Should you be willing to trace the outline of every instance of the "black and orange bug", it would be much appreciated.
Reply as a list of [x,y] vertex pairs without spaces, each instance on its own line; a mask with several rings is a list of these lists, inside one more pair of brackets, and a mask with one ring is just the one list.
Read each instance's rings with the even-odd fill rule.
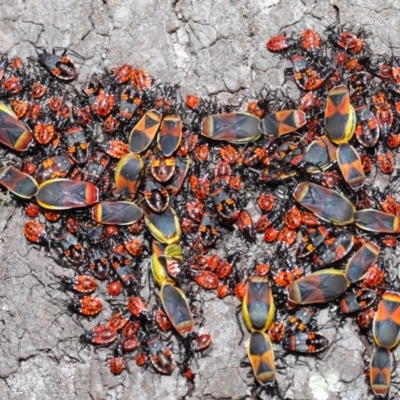
[[361,246],[348,262],[346,266],[345,272],[348,280],[353,283],[363,278],[369,267],[373,265],[377,260],[379,256],[380,252],[380,247],[373,242],[366,242]]
[[121,343],[119,343],[115,348],[113,351],[113,355],[111,357],[109,361],[109,367],[112,374],[117,375],[121,374],[124,368],[124,361],[123,357],[124,355],[124,351],[123,347]]
[[296,280],[301,278],[304,274],[303,270],[300,268],[296,266],[294,269],[290,270],[281,269],[274,273],[273,279],[276,285],[282,287],[286,287],[290,284]]
[[386,347],[382,347],[375,348],[371,359],[369,373],[370,383],[371,389],[375,396],[378,396],[384,398],[387,396],[390,387],[392,368],[392,357],[390,352]]
[[143,253],[143,248],[142,244],[140,240],[134,237],[128,236],[130,235],[126,234],[124,236],[124,241],[123,243],[125,248],[129,254],[135,257],[140,257]]
[[180,263],[183,261],[183,254],[181,246],[176,244],[170,245],[165,245],[156,241],[153,241],[153,253],[151,259],[151,269],[154,281],[161,287],[165,283],[169,283],[173,284],[175,279],[177,278],[181,271]]
[[187,202],[186,208],[189,215],[191,219],[193,219],[195,222],[200,223],[203,214],[205,209],[205,207],[204,203],[200,200],[195,200],[195,201],[188,203]]
[[73,300],[68,306],[68,311],[88,317],[94,316],[100,313],[102,309],[102,301],[98,298],[90,296],[85,296],[78,299]]
[[0,92],[3,96],[8,95],[15,95],[21,92],[26,85],[26,80],[19,76],[8,76],[2,84],[2,89]]
[[166,283],[161,287],[160,294],[160,299],[167,317],[176,331],[183,337],[190,335],[193,331],[194,327],[194,320],[190,310],[188,301],[183,291],[175,286],[168,283]]
[[57,240],[62,249],[64,255],[72,264],[76,265],[82,263],[85,257],[85,254],[82,246],[79,242],[77,237],[71,233],[65,228],[61,228],[57,237]]
[[208,348],[211,344],[212,342],[212,338],[211,334],[207,333],[203,333],[199,335],[196,334],[194,338],[191,341],[190,346],[192,350],[198,352],[203,351]]
[[107,345],[115,341],[117,338],[118,333],[114,329],[107,325],[99,325],[86,332],[80,336],[80,341],[83,343],[89,343],[94,345],[101,346]]
[[355,207],[347,198],[335,191],[315,184],[310,182],[303,182],[298,185],[293,195],[296,201],[304,207],[312,212],[322,219],[337,225],[348,225],[354,221]]
[[360,157],[358,153],[354,148],[354,147],[346,143],[342,143],[337,150],[337,159],[339,167],[344,178],[346,182],[352,189],[356,189],[360,188],[364,184],[365,176]]
[[230,289],[228,285],[224,284],[220,284],[217,289],[217,294],[218,298],[222,299],[226,297],[230,293]]
[[141,102],[140,97],[138,93],[132,85],[128,85],[122,92],[120,98],[119,112],[119,116],[117,120],[124,123],[130,120],[136,112]]
[[358,141],[365,147],[369,148],[375,146],[379,138],[380,131],[378,121],[376,117],[370,110],[366,104],[363,102],[354,106],[356,114],[357,120],[355,131],[356,136]]
[[295,314],[290,317],[287,321],[285,329],[287,333],[293,333],[302,332],[306,331],[307,327],[311,322],[313,317],[315,314],[315,309],[311,307],[302,307],[295,312]]
[[166,187],[168,191],[171,196],[176,196],[181,189],[186,177],[190,164],[191,160],[189,155],[184,157],[176,156],[175,159],[175,172],[172,178],[168,183]]
[[29,147],[33,141],[33,137],[31,133],[27,127],[21,122],[17,118],[13,111],[3,104],[0,104],[0,142],[12,149],[18,151],[26,151]]
[[354,242],[354,236],[348,232],[344,232],[340,231],[325,239],[324,241],[316,250],[313,257],[313,261],[321,267],[325,267],[330,264],[334,263],[342,259],[349,253],[353,246]]
[[262,119],[260,123],[260,129],[262,133],[270,137],[278,137],[295,131],[305,125],[306,121],[306,116],[304,112],[299,110],[282,110],[269,115]]
[[209,154],[209,144],[207,143],[205,143],[201,145],[196,145],[196,146],[193,152],[194,157],[197,159],[199,163],[204,163],[207,161]]
[[125,201],[110,201],[106,202],[101,202],[92,207],[92,218],[97,222],[106,225],[129,225],[134,223],[143,217],[143,212],[141,208],[135,204],[131,202]]
[[161,213],[165,211],[169,205],[170,198],[167,189],[157,182],[151,179],[147,179],[145,185],[144,193],[143,191],[144,198],[147,204],[153,211],[157,213]]
[[61,286],[66,290],[72,291],[81,294],[88,294],[92,293],[96,290],[97,286],[96,280],[94,278],[87,275],[76,275],[78,276],[67,278],[69,277],[64,277],[61,281]]
[[165,157],[170,157],[178,148],[182,138],[182,121],[180,116],[173,115],[169,115],[164,117],[161,123],[159,131],[158,142],[158,147]]
[[347,143],[352,137],[355,131],[356,117],[354,109],[350,102],[350,94],[348,88],[343,85],[341,86],[337,86],[330,90],[328,94],[325,111],[325,125],[328,136],[332,142],[336,144]]
[[88,144],[86,138],[85,133],[81,126],[76,125],[76,126],[71,127],[66,131],[66,135],[68,150],[69,154],[74,161],[79,164],[82,164],[86,162],[88,158]]
[[233,113],[210,115],[204,119],[202,123],[201,134],[206,137],[215,140],[229,141],[229,142],[241,144],[256,140],[261,134],[259,127],[260,120],[257,116],[244,112],[239,112],[237,113]]
[[192,191],[195,197],[200,200],[205,200],[208,196],[210,192],[211,188],[211,186],[208,178],[206,175],[203,177],[198,178],[195,174],[191,174],[189,178],[189,183]]
[[259,103],[256,101],[251,101],[247,106],[247,107],[246,111],[249,113],[254,115],[260,118],[263,118],[265,114],[265,110],[259,107]]
[[237,260],[240,256],[239,253],[235,252],[227,257],[227,259],[220,260],[216,269],[216,273],[219,279],[224,279],[228,278],[231,274],[233,270],[233,265]]
[[81,182],[68,179],[51,179],[39,185],[39,189],[36,195],[36,200],[41,207],[54,210],[60,210],[83,207],[86,207],[98,202],[99,198],[99,191],[97,187],[91,183],[87,182]]
[[[66,81],[71,81],[77,78],[78,74],[78,70],[74,62],[69,58],[65,54],[67,53],[67,49],[57,48],[53,48],[53,54],[44,51],[40,54],[38,54],[38,58],[41,63],[45,66],[52,75],[61,80]],[[63,50],[63,53],[60,55],[56,55],[55,52],[59,50]],[[73,53],[78,56],[75,52]]]
[[176,364],[172,353],[170,349],[164,345],[158,337],[151,335],[146,343],[148,347],[150,361],[154,368],[159,372],[166,375],[170,375],[174,370],[176,368]]
[[252,276],[247,280],[246,293],[243,298],[242,307],[243,318],[246,326],[250,331],[259,330],[265,330],[269,328],[273,320],[275,313],[275,305],[269,283],[268,277]]
[[168,182],[173,176],[175,172],[176,168],[176,160],[174,156],[169,157],[165,157],[158,154],[156,154],[152,159],[150,164],[152,176],[158,181],[162,183]]
[[103,130],[106,134],[111,135],[112,135],[118,130],[120,122],[118,118],[110,114],[105,119],[103,125]]
[[230,197],[228,195],[220,186],[210,194],[212,198],[218,214],[224,222],[229,224],[233,223],[236,219],[239,213],[236,207],[234,200]]
[[389,350],[396,346],[400,340],[400,294],[392,291],[386,291],[382,296],[381,300],[379,301],[376,314],[373,322],[372,331],[375,343],[379,346],[383,347]]
[[29,240],[34,243],[37,243],[43,245],[48,245],[49,241],[47,233],[45,227],[40,222],[34,221],[30,221],[26,222],[23,229],[25,237]]
[[357,312],[365,309],[371,306],[377,299],[377,295],[376,291],[369,289],[360,289],[355,292],[347,295],[341,300],[339,304],[342,311],[345,314]]
[[329,302],[339,297],[346,291],[350,284],[343,272],[335,269],[323,269],[301,278],[291,283],[287,288],[287,292],[289,301],[295,304],[303,305]]
[[20,171],[14,167],[10,166],[6,166],[0,169],[0,184],[17,196],[25,199],[29,199],[36,195],[38,191],[38,185],[35,179],[29,175],[25,173]]
[[393,215],[380,211],[373,209],[364,209],[355,212],[354,219],[356,226],[364,230],[374,232],[391,234],[395,233],[399,233],[400,229],[400,217]]
[[112,111],[114,107],[116,99],[114,94],[109,93],[109,88],[100,87],[96,94],[90,97],[90,107],[92,112],[102,118],[107,117]]
[[304,152],[304,156],[305,167],[306,171],[313,174],[318,173],[330,167],[336,160],[337,147],[336,147],[325,134],[319,138],[311,143]]
[[122,338],[121,344],[123,348],[124,352],[130,352],[135,351],[139,344],[139,342],[136,336],[132,335],[123,339]]
[[118,140],[111,140],[107,142],[103,142],[98,144],[98,148],[105,152],[107,154],[114,158],[121,159],[121,158],[129,153],[129,150],[127,144],[122,141]]
[[139,332],[140,326],[141,326],[140,321],[133,321],[129,320],[124,326],[122,329],[122,334],[125,338],[129,338],[134,336]]
[[128,299],[128,308],[132,315],[139,319],[142,322],[146,324],[150,322],[151,321],[151,317],[143,300],[137,296],[133,296]]
[[114,196],[121,196],[132,199],[135,197],[137,188],[140,182],[140,176],[144,166],[142,159],[139,155],[130,153],[123,156],[118,163],[115,172],[114,181],[115,179],[115,187],[113,191]]
[[272,37],[267,41],[266,45],[267,49],[273,52],[279,52],[287,49],[296,45],[297,44],[297,40],[291,37],[287,37],[285,33],[281,33],[283,34],[276,35]]
[[179,220],[175,211],[169,206],[163,213],[159,214],[152,211],[146,204],[142,202],[141,205],[143,210],[145,223],[153,237],[160,242],[166,244],[172,244],[180,241],[181,231]]
[[281,343],[283,347],[291,351],[301,353],[317,353],[325,350],[329,346],[329,342],[324,335],[314,332],[297,332],[295,333],[291,333],[285,336]]
[[252,367],[255,378],[260,385],[265,386],[273,385],[275,381],[275,377],[276,373],[275,368],[275,360],[273,347],[270,338],[266,333],[259,331],[255,331],[251,333],[250,340],[247,347],[247,352],[248,358]]
[[129,137],[128,142],[129,151],[137,154],[142,152],[146,150],[149,146],[153,140],[161,124],[162,114],[155,110],[151,110],[146,113],[135,126],[132,131]]
[[40,164],[38,165],[34,176],[37,182],[40,184],[50,179],[61,178],[66,177],[74,163],[71,159],[64,155],[60,155],[52,157],[45,160]]

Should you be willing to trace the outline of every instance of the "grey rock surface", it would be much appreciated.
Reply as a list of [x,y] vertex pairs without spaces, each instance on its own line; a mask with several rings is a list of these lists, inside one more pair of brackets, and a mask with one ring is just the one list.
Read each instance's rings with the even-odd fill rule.
[[[272,88],[280,86],[284,80],[283,69],[287,66],[266,50],[265,43],[269,37],[280,32],[300,32],[307,27],[314,28],[320,33],[337,19],[333,5],[340,7],[341,22],[361,26],[372,32],[369,42],[376,53],[389,52],[388,43],[396,50],[400,47],[397,1],[356,0],[350,3],[345,1],[235,0],[212,1],[120,0],[63,1],[5,0],[0,3],[1,51],[22,57],[35,56],[33,42],[49,50],[57,46],[71,48],[85,58],[80,75],[81,82],[98,69],[111,68],[126,62],[145,69],[158,80],[180,85],[182,94],[217,95],[222,99],[237,99],[259,93],[266,83]],[[116,378],[109,373],[107,361],[109,350],[88,347],[80,351],[81,363],[75,347],[83,328],[65,313],[57,316],[62,308],[53,297],[63,298],[63,294],[48,286],[67,272],[41,250],[27,244],[23,236],[24,213],[4,193],[0,211],[0,398],[5,400],[162,399],[170,400],[182,398],[205,399],[249,399],[253,379],[246,376],[249,369],[239,367],[240,359],[246,354],[245,345],[238,346],[240,335],[235,316],[237,302],[231,298],[221,301],[209,294],[205,306],[205,330],[211,332],[214,342],[206,356],[198,359],[194,368],[197,375],[195,388],[188,394],[187,382],[176,373],[167,378],[137,367],[133,359],[128,361],[129,370]],[[363,355],[371,351],[361,339],[354,325],[347,320],[340,329],[321,329],[331,339],[340,336],[323,358],[287,356],[278,381],[284,399],[349,400],[372,398],[363,373],[364,366]],[[99,318],[81,324],[88,329],[109,317],[110,310],[105,309]],[[391,397],[400,398],[396,385],[391,387]],[[239,239],[233,237],[226,247],[235,248]]]

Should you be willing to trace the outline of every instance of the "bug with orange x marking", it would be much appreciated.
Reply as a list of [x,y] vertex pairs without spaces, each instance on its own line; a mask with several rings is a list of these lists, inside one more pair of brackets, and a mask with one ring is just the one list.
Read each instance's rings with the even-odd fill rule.
[[38,185],[34,178],[27,174],[11,166],[6,166],[0,169],[0,184],[17,196],[25,199],[29,199],[37,194],[38,190]]
[[304,112],[299,110],[282,110],[269,115],[262,119],[260,123],[260,129],[266,136],[273,137],[278,137],[295,131],[305,125],[306,121],[306,116]]
[[369,372],[370,382],[371,389],[375,396],[378,396],[384,398],[387,396],[390,387],[392,368],[392,358],[391,354],[389,350],[383,347],[377,347],[374,351],[371,359]]

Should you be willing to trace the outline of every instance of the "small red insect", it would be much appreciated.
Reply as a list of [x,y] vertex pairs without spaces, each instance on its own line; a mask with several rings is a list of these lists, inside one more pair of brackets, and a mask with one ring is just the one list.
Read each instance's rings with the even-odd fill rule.
[[26,238],[32,242],[37,243],[43,245],[48,245],[49,241],[47,233],[45,227],[40,222],[34,221],[29,221],[25,223],[24,228],[24,234]]

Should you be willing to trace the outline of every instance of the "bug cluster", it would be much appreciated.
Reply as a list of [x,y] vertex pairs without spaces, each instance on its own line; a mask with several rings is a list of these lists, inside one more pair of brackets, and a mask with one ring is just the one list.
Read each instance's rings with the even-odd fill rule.
[[[17,196],[30,218],[23,229],[28,240],[46,247],[68,271],[59,285],[75,295],[66,304],[67,312],[90,318],[102,313],[104,299],[93,295],[102,280],[106,282],[113,312],[105,321],[80,335],[81,345],[113,346],[109,368],[114,375],[123,372],[126,357],[135,357],[137,366],[151,365],[160,374],[170,374],[177,368],[192,383],[195,378],[191,366],[196,354],[209,349],[213,337],[200,329],[203,321],[202,290],[214,291],[219,299],[231,295],[240,301],[244,324],[251,333],[246,349],[257,389],[276,388],[275,346],[286,352],[309,354],[325,351],[330,341],[316,329],[315,317],[319,309],[329,303],[338,309],[341,316],[354,315],[362,333],[376,343],[369,370],[371,389],[378,396],[386,396],[390,386],[392,360],[390,351],[400,340],[400,321],[396,313],[400,303],[397,276],[391,276],[381,249],[395,252],[400,228],[400,204],[396,199],[399,178],[395,169],[395,152],[400,144],[399,123],[400,101],[400,58],[393,55],[374,56],[365,42],[368,33],[329,26],[323,39],[311,28],[296,36],[277,35],[269,39],[266,48],[293,64],[285,70],[286,79],[292,79],[301,91],[297,101],[281,91],[265,91],[247,103],[247,111],[241,111],[241,105],[221,105],[215,98],[201,99],[189,94],[183,102],[175,86],[157,84],[146,71],[124,64],[111,71],[93,75],[81,86],[74,82],[79,72],[69,53],[50,54],[37,48],[38,57],[25,61],[4,55],[0,62],[0,140],[3,150],[0,184]],[[387,174],[390,183],[384,189],[374,185],[377,174]],[[167,331],[174,331],[179,350],[168,345]],[[231,239],[243,245],[233,249],[227,244]]]

